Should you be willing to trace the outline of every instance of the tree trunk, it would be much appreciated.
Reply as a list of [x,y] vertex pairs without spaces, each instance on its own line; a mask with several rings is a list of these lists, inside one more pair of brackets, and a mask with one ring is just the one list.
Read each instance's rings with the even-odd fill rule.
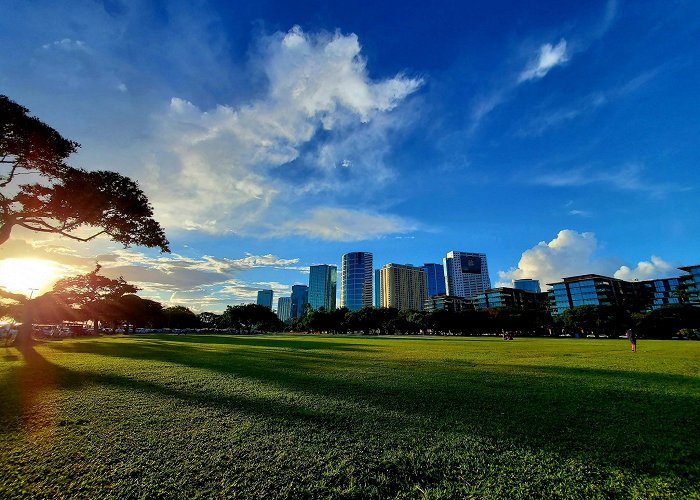
[[33,305],[29,302],[24,304],[23,313],[23,321],[16,339],[16,345],[20,348],[28,346],[34,343],[33,334]]
[[10,237],[11,232],[13,225],[9,222],[7,222],[1,226],[0,227],[0,245],[1,245],[8,241]]
[[93,318],[93,330],[95,335],[98,335],[99,333],[99,321],[97,318]]

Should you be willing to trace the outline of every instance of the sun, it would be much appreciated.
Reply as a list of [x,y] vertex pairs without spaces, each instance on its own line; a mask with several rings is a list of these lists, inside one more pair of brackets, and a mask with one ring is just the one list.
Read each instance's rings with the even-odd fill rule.
[[0,288],[4,288],[8,291],[27,295],[41,293],[47,290],[50,286],[59,276],[59,268],[55,262],[39,259],[8,258],[0,261]]

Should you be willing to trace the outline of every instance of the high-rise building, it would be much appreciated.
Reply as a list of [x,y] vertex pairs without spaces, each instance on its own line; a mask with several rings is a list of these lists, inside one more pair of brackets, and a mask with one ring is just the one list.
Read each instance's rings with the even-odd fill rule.
[[372,287],[373,258],[372,253],[366,252],[352,252],[342,255],[341,272],[341,280],[340,303],[340,307],[346,307],[350,310],[358,310],[364,307],[371,307],[373,298]]
[[273,297],[273,290],[259,290],[257,293],[257,304],[262,305],[271,309],[272,309]]
[[280,320],[284,322],[291,318],[291,297],[279,297],[278,302],[277,315]]
[[531,279],[517,279],[513,281],[513,288],[517,290],[521,290],[533,293],[541,293],[540,283],[539,280]]
[[444,270],[443,264],[431,263],[427,263],[422,266],[422,269],[426,272],[427,282],[428,297],[433,297],[439,295],[445,295],[446,293]]
[[290,316],[292,318],[297,318],[303,316],[305,312],[306,305],[308,302],[308,291],[309,287],[305,285],[292,285],[291,301]]
[[448,295],[460,297],[471,298],[491,288],[491,284],[488,271],[486,254],[480,253],[475,253],[451,251],[447,255],[443,260],[444,268],[445,282]]
[[378,308],[382,308],[381,301],[381,269],[376,269],[374,272],[374,307]]
[[332,265],[314,265],[310,267],[308,294],[308,301],[312,309],[316,310],[322,307],[327,311],[331,311],[335,310],[336,304],[336,295],[337,267]]
[[427,278],[426,273],[422,268],[408,265],[395,264],[391,263],[381,267],[381,303],[382,307],[389,307],[396,308],[400,310],[423,310],[425,301],[428,297],[427,288]]

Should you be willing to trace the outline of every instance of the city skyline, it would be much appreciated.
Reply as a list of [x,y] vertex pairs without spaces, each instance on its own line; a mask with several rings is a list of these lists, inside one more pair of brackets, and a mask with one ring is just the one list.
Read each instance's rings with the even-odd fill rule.
[[272,290],[275,298],[287,294],[294,284],[308,284],[308,267],[322,262],[340,267],[339,257],[356,247],[373,254],[375,263],[439,263],[449,249],[474,249],[488,255],[492,287],[523,278],[538,279],[542,285],[567,276],[594,273],[626,280],[673,277],[679,265],[695,265],[700,255],[696,164],[700,155],[698,114],[700,6],[691,2],[668,5],[660,0],[634,4],[621,1],[446,3],[406,6],[393,0],[369,7],[311,1],[302,6],[267,0],[244,6],[220,2],[24,2],[9,0],[0,23],[0,91],[82,147],[68,162],[76,167],[117,171],[139,182],[171,242],[172,255],[137,247],[125,249],[102,238],[85,244],[16,229],[0,254],[0,285],[21,293],[48,291],[57,278],[89,272],[98,260],[105,276],[122,277],[140,287],[141,296],[199,311],[220,312],[228,305],[255,301],[258,289]]

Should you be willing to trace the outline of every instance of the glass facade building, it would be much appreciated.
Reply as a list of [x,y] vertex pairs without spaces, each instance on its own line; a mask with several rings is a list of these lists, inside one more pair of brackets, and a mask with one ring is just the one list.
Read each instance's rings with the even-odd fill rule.
[[364,307],[371,307],[373,300],[373,257],[372,253],[366,252],[352,252],[343,255],[341,265],[341,280],[340,303],[340,307],[347,307],[350,311],[358,310]]
[[473,253],[450,251],[443,260],[446,287],[448,295],[461,297],[470,298],[482,293],[491,288],[491,284],[488,270],[486,254],[480,253]]
[[524,310],[546,310],[548,306],[548,293],[535,293],[519,289],[507,287],[501,287],[488,290],[481,294],[470,300],[476,309],[499,308],[508,308]]
[[645,299],[646,293],[639,282],[629,282],[613,278],[592,274],[565,278],[562,282],[550,284],[552,287],[550,291],[551,311],[553,315],[558,315],[571,308],[586,305],[616,306],[623,307],[631,311],[641,311],[645,309],[647,300]]
[[678,304],[682,302],[681,289],[682,278],[663,278],[665,279],[647,280],[638,283],[645,293],[645,304],[646,302],[645,312],[657,309],[665,305],[672,304]]
[[316,310],[323,308],[327,311],[333,311],[336,307],[336,299],[337,267],[332,265],[316,265],[310,266],[308,295],[308,301],[312,309]]
[[374,272],[374,307],[381,308],[381,269],[376,269]]
[[459,312],[465,310],[471,310],[473,307],[466,298],[443,295],[437,295],[439,296],[429,297],[425,300],[424,310],[431,312],[443,309],[452,312]]
[[306,305],[308,302],[308,293],[309,287],[305,285],[292,285],[290,316],[292,318],[297,318],[303,316],[305,312]]
[[684,299],[687,302],[694,305],[700,305],[700,265],[694,265],[690,266],[686,266],[678,268],[690,274],[688,275],[682,276],[681,290],[680,294]]
[[446,293],[445,279],[444,268],[442,264],[432,263],[427,263],[422,266],[422,269],[426,272],[427,282],[428,296],[431,297],[439,295],[445,295]]
[[271,309],[272,309],[273,297],[273,290],[261,290],[257,292],[257,304],[262,305]]
[[277,316],[281,321],[285,322],[291,318],[291,297],[281,297],[278,299]]
[[518,279],[513,281],[513,288],[520,290],[527,291],[533,293],[541,293],[540,283],[539,280],[531,279]]

